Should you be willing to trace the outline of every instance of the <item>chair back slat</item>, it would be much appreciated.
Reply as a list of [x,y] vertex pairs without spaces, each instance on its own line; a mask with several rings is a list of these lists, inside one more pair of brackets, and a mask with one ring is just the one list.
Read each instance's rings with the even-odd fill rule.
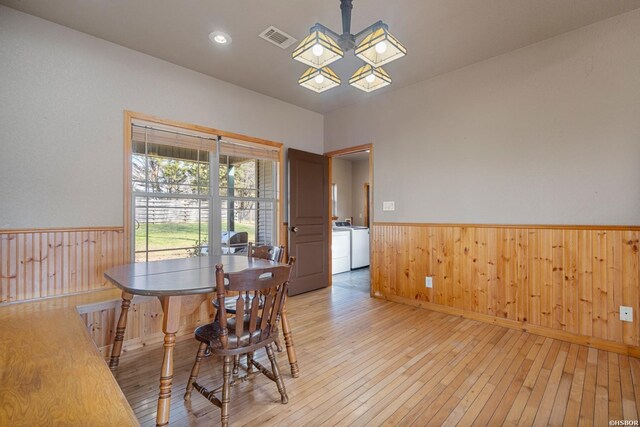
[[268,322],[270,319],[269,314],[272,308],[273,304],[273,293],[270,292],[269,294],[265,295],[265,300],[262,312],[260,328],[262,331],[266,331]]
[[259,293],[256,293],[253,299],[251,304],[249,324],[249,331],[252,335],[256,331],[257,327],[257,322],[259,314],[259,310],[260,300],[261,297]]
[[272,310],[270,314],[269,324],[272,325],[276,325],[277,323],[277,318],[280,314],[281,312],[281,308],[284,292],[280,292],[275,295],[274,296],[274,305]]
[[243,297],[242,293],[240,293],[237,299],[236,304],[236,315],[235,330],[235,334],[239,337],[243,335],[244,329],[244,321],[243,321],[245,314],[245,305],[246,303]]
[[[287,265],[279,265],[271,267],[250,269],[242,272],[224,274],[222,265],[216,265],[216,285],[219,308],[218,320],[221,327],[221,342],[223,342],[223,348],[232,348],[248,346],[269,338],[277,328],[277,323],[283,307],[291,271],[295,258],[291,257]],[[224,303],[225,292],[238,292],[235,302],[235,318],[229,331],[227,327],[227,310]],[[225,287],[225,277],[227,282]]]

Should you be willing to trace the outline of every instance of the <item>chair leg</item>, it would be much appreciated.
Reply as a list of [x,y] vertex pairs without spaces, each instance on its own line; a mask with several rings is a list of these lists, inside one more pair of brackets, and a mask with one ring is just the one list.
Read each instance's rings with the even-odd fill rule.
[[281,396],[281,400],[282,404],[288,403],[288,398],[285,387],[284,383],[280,375],[275,356],[271,343],[266,346],[267,355],[271,363],[272,372],[275,378],[275,381],[277,385],[278,390]]
[[292,377],[297,378],[299,377],[299,369],[293,341],[293,339],[285,305],[282,311],[282,318],[281,316],[283,334],[290,364]]
[[232,360],[231,356],[225,356],[223,364],[223,385],[222,389],[221,412],[221,423],[223,427],[227,427],[229,422],[229,413],[230,391],[231,376],[232,366]]
[[189,379],[186,387],[186,391],[184,397],[185,400],[188,400],[190,398],[193,387],[193,384],[197,378],[199,371],[201,362],[206,350],[208,349],[208,345],[204,343],[200,343],[197,353],[194,365],[193,365]]
[[234,375],[239,373],[239,369],[240,355],[235,355],[233,361],[233,367],[232,371]]
[[278,330],[274,338],[274,344],[275,342],[277,352],[282,352],[283,350],[283,349],[280,343],[280,335]]
[[253,367],[254,352],[250,352],[248,353],[247,354],[247,372],[249,373],[253,373],[253,371],[254,365]]

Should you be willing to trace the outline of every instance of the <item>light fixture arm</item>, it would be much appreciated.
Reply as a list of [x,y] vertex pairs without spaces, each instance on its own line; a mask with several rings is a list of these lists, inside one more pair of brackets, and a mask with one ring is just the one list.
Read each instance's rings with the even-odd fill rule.
[[351,12],[353,8],[352,4],[353,0],[340,0],[340,5],[342,17],[342,23],[343,33],[340,34],[317,22],[310,30],[311,33],[318,31],[330,34],[335,40],[344,52],[354,49],[356,45],[356,40],[371,33],[380,28],[388,28],[387,24],[380,20],[364,29],[356,34],[355,35],[351,34]]
[[353,7],[352,0],[340,0],[340,6],[342,18],[343,35],[351,35],[351,11]]
[[355,39],[359,39],[364,36],[375,31],[380,28],[384,28],[388,30],[388,25],[386,24],[381,20],[380,20],[359,32],[355,35]]
[[337,40],[341,37],[340,34],[339,34],[327,27],[319,23],[315,23],[313,27],[311,27],[310,32],[311,33],[318,31],[325,33],[329,33],[333,38]]

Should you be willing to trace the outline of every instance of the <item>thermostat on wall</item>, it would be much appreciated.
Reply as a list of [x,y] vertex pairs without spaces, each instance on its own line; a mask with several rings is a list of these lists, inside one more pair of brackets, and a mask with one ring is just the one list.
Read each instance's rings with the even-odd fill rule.
[[383,204],[383,211],[394,211],[395,209],[395,202],[393,201],[384,201]]

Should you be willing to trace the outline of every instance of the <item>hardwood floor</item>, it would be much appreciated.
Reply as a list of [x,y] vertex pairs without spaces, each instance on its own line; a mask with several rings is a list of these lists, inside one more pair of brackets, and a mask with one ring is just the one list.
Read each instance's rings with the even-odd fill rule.
[[[640,360],[497,326],[371,298],[361,290],[336,286],[290,298],[288,306],[301,373],[298,379],[291,378],[285,351],[277,354],[290,402],[282,406],[275,384],[261,375],[232,388],[230,419],[232,425],[457,425],[607,425],[607,420],[637,420],[640,401]],[[125,354],[115,376],[142,425],[154,425],[162,351],[158,345]],[[176,360],[170,425],[218,425],[220,420],[220,410],[195,392],[188,403],[181,399],[197,349],[196,340],[188,339],[177,343],[175,351]],[[199,381],[212,389],[221,382],[221,362],[210,358],[203,361]],[[257,355],[261,363],[268,363],[264,351]]]
[[332,275],[332,285],[335,286],[345,287],[365,292],[369,295],[370,291],[370,269],[367,267]]

